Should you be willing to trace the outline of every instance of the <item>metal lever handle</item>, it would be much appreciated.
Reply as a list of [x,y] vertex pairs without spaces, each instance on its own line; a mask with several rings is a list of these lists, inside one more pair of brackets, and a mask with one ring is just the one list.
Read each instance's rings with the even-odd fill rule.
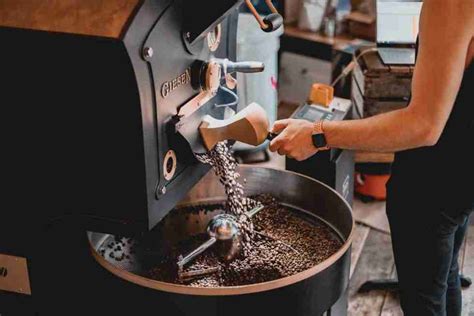
[[250,61],[234,62],[227,59],[214,59],[212,62],[220,66],[222,70],[224,76],[237,72],[244,73],[257,73],[265,71],[265,66],[263,62]]
[[236,72],[245,73],[257,73],[262,72],[266,69],[264,64],[265,63],[252,61],[238,62],[227,61],[227,73],[232,73]]

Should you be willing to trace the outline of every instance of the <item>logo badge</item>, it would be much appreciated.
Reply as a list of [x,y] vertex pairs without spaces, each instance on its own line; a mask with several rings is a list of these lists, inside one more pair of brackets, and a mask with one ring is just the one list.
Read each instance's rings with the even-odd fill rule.
[[190,84],[191,80],[191,71],[189,67],[186,71],[174,79],[170,81],[164,82],[161,87],[161,94],[163,98],[165,98],[169,96],[173,91],[184,85]]

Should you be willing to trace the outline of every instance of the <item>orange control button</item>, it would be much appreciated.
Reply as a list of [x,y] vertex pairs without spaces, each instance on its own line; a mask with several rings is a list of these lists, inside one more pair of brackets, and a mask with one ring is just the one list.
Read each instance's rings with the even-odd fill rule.
[[334,88],[331,86],[324,84],[318,83],[314,83],[312,87],[310,95],[310,101],[314,104],[316,104],[328,107],[332,101],[334,97]]

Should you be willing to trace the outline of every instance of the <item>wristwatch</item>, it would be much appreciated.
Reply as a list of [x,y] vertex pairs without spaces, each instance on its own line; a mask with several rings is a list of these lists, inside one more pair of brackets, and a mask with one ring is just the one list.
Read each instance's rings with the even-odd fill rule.
[[329,150],[330,148],[328,147],[326,139],[323,128],[323,120],[322,120],[315,122],[312,137],[312,141],[314,145],[318,150],[319,151]]

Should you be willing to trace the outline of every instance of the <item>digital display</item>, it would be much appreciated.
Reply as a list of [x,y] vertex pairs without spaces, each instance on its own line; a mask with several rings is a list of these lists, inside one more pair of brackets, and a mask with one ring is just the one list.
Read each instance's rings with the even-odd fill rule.
[[323,113],[319,111],[317,111],[313,109],[310,109],[305,113],[303,118],[312,121],[318,121],[322,119],[325,115],[327,113]]
[[310,105],[305,105],[294,117],[298,119],[303,119],[314,122],[314,121],[325,120],[331,120],[333,116],[333,113]]

